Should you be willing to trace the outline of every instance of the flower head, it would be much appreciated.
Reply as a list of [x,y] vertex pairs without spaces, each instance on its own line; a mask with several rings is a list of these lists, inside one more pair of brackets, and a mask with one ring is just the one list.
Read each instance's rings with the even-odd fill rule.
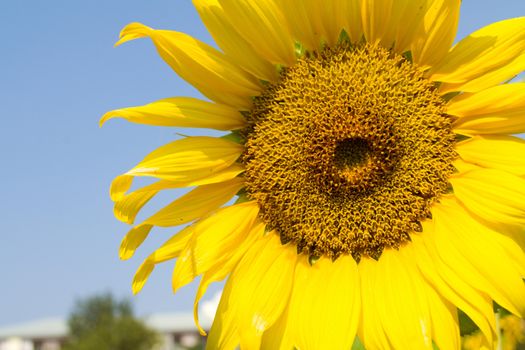
[[[210,283],[228,278],[208,341],[209,349],[319,349],[349,349],[357,334],[367,349],[447,349],[460,349],[457,309],[465,313],[481,330],[481,345],[491,347],[497,334],[492,302],[517,315],[523,315],[525,298],[522,226],[525,222],[525,141],[511,135],[525,131],[525,83],[504,83],[525,69],[525,17],[498,22],[476,31],[453,46],[461,1],[431,0],[402,1],[380,0],[193,0],[197,10],[218,45],[219,51],[185,34],[132,23],[123,29],[119,43],[149,36],[165,62],[209,100],[177,97],[106,113],[102,122],[117,116],[133,122],[170,127],[193,127],[232,131],[225,137],[184,137],[154,151],[133,168],[113,181],[111,192],[117,218],[131,224],[139,210],[160,191],[172,188],[195,187],[128,232],[119,251],[124,260],[132,256],[154,226],[168,227],[191,223],[144,260],[133,281],[133,290],[138,293],[157,263],[177,258],[172,283],[175,291],[202,275],[194,309]],[[156,177],[155,183],[130,192],[134,176]],[[237,203],[226,205],[236,195]]]

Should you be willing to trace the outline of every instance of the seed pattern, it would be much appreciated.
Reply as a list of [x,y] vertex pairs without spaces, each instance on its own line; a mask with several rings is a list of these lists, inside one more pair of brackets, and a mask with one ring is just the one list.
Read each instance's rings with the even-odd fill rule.
[[360,45],[340,44],[335,47],[311,53],[299,59],[295,65],[282,71],[279,82],[268,85],[264,93],[255,99],[253,109],[246,115],[249,125],[243,132],[246,149],[242,159],[246,167],[246,190],[248,197],[259,202],[262,218],[268,227],[278,232],[283,244],[292,243],[297,246],[297,251],[315,257],[325,256],[335,259],[342,254],[351,254],[357,262],[363,255],[378,259],[385,247],[398,248],[410,239],[410,233],[421,230],[421,221],[430,216],[430,208],[450,187],[447,179],[454,170],[452,163],[456,156],[454,149],[455,137],[451,127],[452,119],[444,113],[444,103],[434,85],[424,78],[423,71],[402,57],[382,48],[368,44]]

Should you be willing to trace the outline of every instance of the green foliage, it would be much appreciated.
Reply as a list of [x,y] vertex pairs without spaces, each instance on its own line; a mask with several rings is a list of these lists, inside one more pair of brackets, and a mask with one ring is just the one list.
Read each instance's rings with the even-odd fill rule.
[[72,313],[69,318],[68,322],[69,328],[69,339],[63,350],[150,350],[158,341],[158,335],[153,331],[149,329],[139,320],[134,317],[132,306],[129,300],[117,301],[109,294],[108,294],[88,298],[77,302]]
[[460,335],[463,336],[472,334],[477,331],[479,330],[479,329],[476,324],[472,321],[468,315],[462,311],[463,310],[458,309],[458,318],[460,331]]

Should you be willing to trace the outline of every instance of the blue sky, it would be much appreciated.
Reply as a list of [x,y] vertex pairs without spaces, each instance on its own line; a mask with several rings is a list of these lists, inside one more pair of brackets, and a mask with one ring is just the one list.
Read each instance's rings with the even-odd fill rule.
[[[194,133],[200,132],[141,126],[115,119],[99,130],[97,121],[104,112],[116,108],[142,104],[169,96],[198,96],[197,92],[173,73],[161,60],[148,40],[140,40],[113,48],[121,28],[129,22],[139,21],[156,28],[180,30],[211,44],[210,37],[201,23],[189,0],[93,0],[89,1],[53,0],[0,1],[0,31],[3,35],[0,57],[0,96],[1,108],[0,158],[2,163],[0,175],[0,326],[44,317],[67,315],[75,299],[110,290],[118,296],[131,297],[130,283],[134,272],[144,257],[177,230],[156,231],[132,260],[124,262],[118,260],[118,245],[128,227],[114,219],[108,189],[111,179],[131,167],[150,151],[176,137],[175,132]],[[191,310],[195,285],[188,286],[173,297],[170,281],[173,264],[167,263],[157,268],[141,294],[133,298],[138,313],[143,315],[153,312]],[[497,20],[525,15],[525,2],[521,0],[464,0],[458,36],[462,37],[474,30]],[[158,201],[138,218],[143,218],[178,194],[171,192],[160,196]]]

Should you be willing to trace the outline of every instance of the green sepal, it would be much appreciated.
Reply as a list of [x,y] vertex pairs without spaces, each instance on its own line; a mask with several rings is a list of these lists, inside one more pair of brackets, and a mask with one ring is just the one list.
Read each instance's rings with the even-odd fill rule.
[[413,63],[413,59],[412,52],[410,50],[405,52],[402,55],[408,62]]
[[236,195],[238,196],[237,200],[233,203],[235,204],[239,204],[250,201],[251,199],[249,198],[245,189],[241,189]]
[[285,72],[286,66],[281,64],[277,64],[276,67],[277,71],[279,74],[283,74],[284,70]]
[[447,102],[451,100],[453,98],[460,94],[460,92],[458,91],[453,91],[455,92],[451,92],[444,94],[446,95],[441,96],[442,99]]
[[351,40],[346,30],[342,29],[338,38],[338,44],[348,43],[351,44]]
[[303,44],[297,41],[296,40],[295,45],[294,43],[296,57],[300,58],[304,56],[306,50]]
[[223,136],[221,138],[226,140],[240,144],[244,144],[244,139],[241,135],[239,131],[235,130],[230,133]]
[[456,134],[455,137],[455,141],[458,142],[464,141],[470,139],[471,137],[466,135],[458,134]]
[[352,346],[351,350],[366,350],[364,346],[360,340],[359,337],[356,336],[354,340],[354,342]]

